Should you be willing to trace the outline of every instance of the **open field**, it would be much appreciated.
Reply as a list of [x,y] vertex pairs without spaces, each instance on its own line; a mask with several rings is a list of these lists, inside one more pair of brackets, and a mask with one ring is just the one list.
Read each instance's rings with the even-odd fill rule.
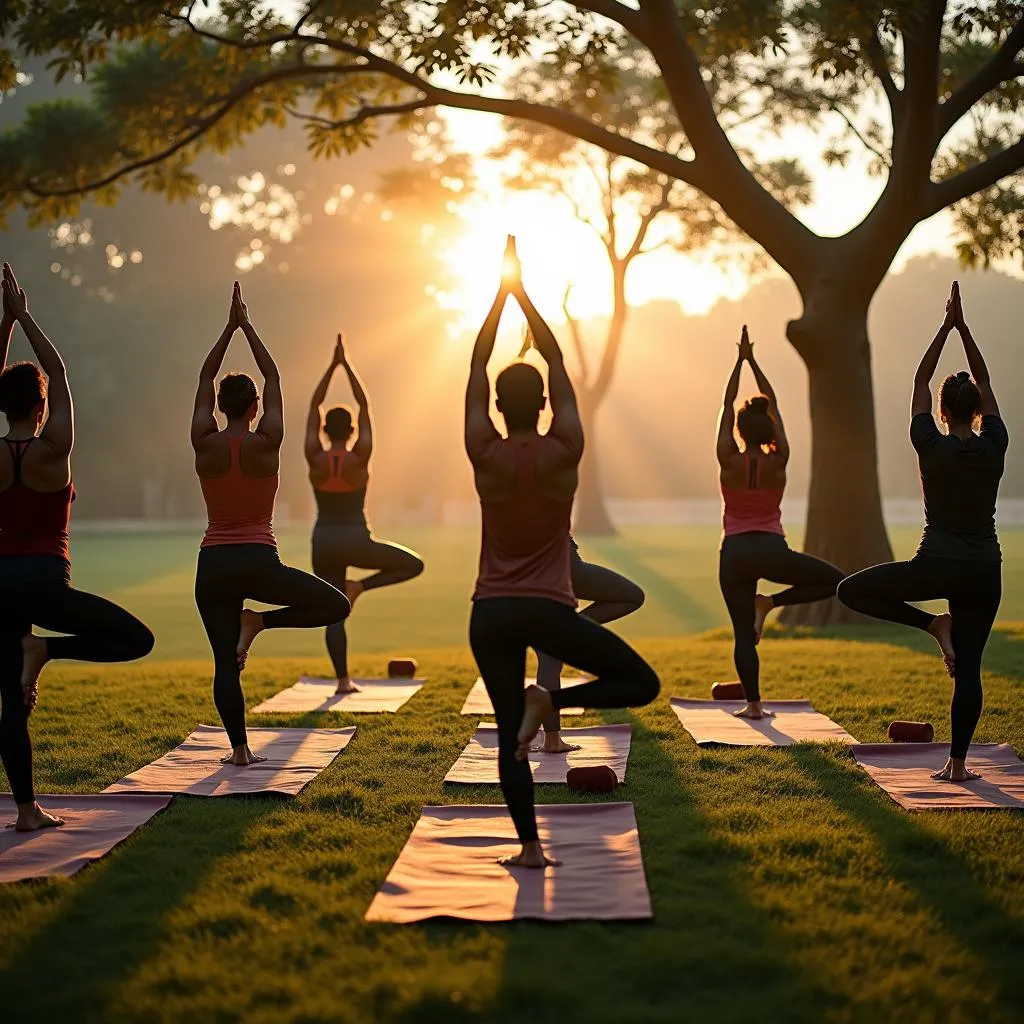
[[[714,532],[664,529],[586,545],[584,551],[636,576],[649,592],[649,604],[627,628],[663,676],[663,695],[649,708],[604,717],[634,725],[628,781],[618,796],[635,804],[656,919],[640,924],[370,926],[362,915],[427,802],[499,803],[498,787],[445,788],[440,780],[476,726],[457,712],[476,672],[463,641],[475,538],[470,531],[403,532],[399,538],[423,550],[429,572],[414,584],[367,598],[356,610],[354,670],[378,672],[388,652],[415,654],[430,682],[397,716],[267,716],[267,724],[359,726],[349,749],[296,799],[177,799],[147,827],[75,879],[0,887],[1,1020],[326,1022],[685,1021],[1019,1021],[1024,1015],[1024,900],[1024,816],[1016,812],[906,814],[887,798],[841,749],[698,750],[667,707],[668,695],[704,696],[713,678],[731,677],[731,650],[714,576]],[[215,722],[204,641],[189,595],[195,537],[85,538],[76,543],[76,582],[114,593],[158,632],[158,652],[145,663],[114,667],[63,665],[47,670],[35,722],[39,790],[93,792],[170,749],[199,722]],[[881,740],[892,717],[929,718],[946,739],[949,684],[927,637],[903,631],[862,630],[823,635],[775,633],[762,646],[764,689],[774,697],[807,697],[861,740]],[[1008,741],[1024,751],[1024,627],[1005,621],[990,641],[980,741]],[[319,637],[294,634],[259,640],[244,680],[249,707],[326,662]],[[1009,534],[1005,618],[1024,620],[1021,537]],[[284,554],[304,563],[304,539],[285,537]],[[546,786],[538,799],[566,803],[567,792]]]

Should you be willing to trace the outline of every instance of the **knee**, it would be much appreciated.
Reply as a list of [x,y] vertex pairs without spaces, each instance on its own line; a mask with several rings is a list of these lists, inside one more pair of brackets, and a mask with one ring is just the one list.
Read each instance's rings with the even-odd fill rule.
[[331,597],[330,612],[332,623],[340,622],[348,618],[352,610],[352,605],[348,598],[342,591],[335,588],[334,593]]
[[860,585],[856,575],[840,579],[837,584],[836,595],[842,604],[853,609],[860,598]]
[[635,584],[631,584],[629,591],[624,593],[624,599],[632,605],[632,612],[638,610],[644,605],[646,597],[645,593],[642,588]]
[[410,580],[422,574],[425,568],[425,564],[419,556],[414,554],[409,557],[408,571]]
[[132,655],[131,656],[133,660],[148,656],[153,650],[155,643],[155,637],[152,631],[143,623],[137,622],[131,638]]
[[638,702],[637,706],[643,706],[651,703],[658,697],[661,687],[660,680],[657,674],[649,664],[643,661],[642,668],[637,678]]

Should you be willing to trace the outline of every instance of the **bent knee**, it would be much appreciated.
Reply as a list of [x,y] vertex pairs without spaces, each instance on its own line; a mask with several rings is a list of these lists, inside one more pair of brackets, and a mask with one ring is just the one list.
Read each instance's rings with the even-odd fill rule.
[[643,706],[651,703],[658,697],[661,687],[660,679],[652,667],[645,662],[644,667],[637,680],[638,706]]
[[421,558],[417,555],[410,555],[408,567],[409,578],[412,579],[422,574],[425,569],[425,564]]
[[856,604],[862,597],[862,589],[856,575],[840,579],[837,584],[836,593],[837,598],[847,607],[854,608]]
[[136,652],[133,657],[140,658],[148,656],[152,651],[155,645],[155,635],[148,627],[140,622],[135,648]]
[[632,584],[629,590],[624,593],[624,600],[632,605],[632,611],[639,610],[644,604],[646,599],[646,595],[643,589],[636,584]]

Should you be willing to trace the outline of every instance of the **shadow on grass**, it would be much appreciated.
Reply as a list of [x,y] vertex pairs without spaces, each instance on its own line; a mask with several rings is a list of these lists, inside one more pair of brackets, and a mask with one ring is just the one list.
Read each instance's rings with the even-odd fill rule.
[[[654,912],[654,921],[608,923],[592,921],[565,923],[516,922],[500,926],[506,945],[500,986],[484,1012],[470,1013],[435,994],[426,994],[396,1019],[421,1022],[444,1007],[446,1021],[563,1022],[567,1019],[619,1020],[633,1022],[652,1020],[755,1020],[764,1018],[765,1007],[784,1006],[786,1022],[819,1021],[825,1008],[836,1003],[837,996],[786,958],[787,939],[768,913],[752,904],[745,890],[743,877],[750,854],[729,841],[701,812],[687,786],[683,768],[661,744],[679,729],[666,716],[652,728],[632,714],[606,714],[607,721],[627,721],[633,726],[631,768],[625,786],[607,799],[634,803]],[[538,804],[577,800],[560,787],[537,786]],[[435,941],[460,925],[435,923],[423,928]]]
[[[969,953],[985,973],[984,987],[997,994],[999,1003],[1017,1020],[1024,1011],[1024,974],[1020,970],[1020,952],[1024,947],[1024,923],[1007,915],[992,899],[979,880],[979,872],[946,846],[941,837],[921,826],[920,818],[899,808],[852,762],[845,763],[816,746],[804,744],[791,748],[796,762],[835,806],[869,831],[876,839],[892,879],[916,894],[921,903],[936,913],[946,935]],[[964,812],[964,821],[983,814],[1016,814],[1012,811]]]
[[[99,863],[87,867],[70,882],[24,883],[38,894],[39,886],[54,886],[51,912],[0,974],[5,1003],[0,1017],[8,1024],[19,1021],[111,1019],[111,1003],[118,998],[119,988],[145,961],[157,955],[170,917],[221,858],[237,856],[242,838],[255,822],[280,806],[280,801],[249,798],[226,800],[176,797],[171,805]],[[213,938],[248,926],[247,920],[229,915],[205,922]],[[74,992],[74,1005],[69,1007],[68,994]]]

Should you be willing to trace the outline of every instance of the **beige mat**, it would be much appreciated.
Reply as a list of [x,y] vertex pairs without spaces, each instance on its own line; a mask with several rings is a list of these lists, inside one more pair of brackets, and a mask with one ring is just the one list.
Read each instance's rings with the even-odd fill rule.
[[734,712],[744,706],[745,702],[678,698],[673,696],[669,703],[685,729],[699,745],[717,744],[737,746],[787,746],[802,742],[836,741],[854,745],[856,740],[840,726],[815,710],[808,700],[779,700],[763,702],[762,707],[775,713],[774,717],[756,720],[735,717]]
[[[620,784],[624,782],[630,748],[631,730],[629,724],[620,724],[566,729],[560,734],[566,742],[580,744],[581,750],[559,754],[531,751],[529,759],[535,783],[566,784],[566,772],[572,767],[607,765],[613,769]],[[496,724],[482,723],[444,779],[445,783],[484,784],[495,784],[499,783],[498,764],[498,736]]]
[[16,832],[13,827],[17,807],[10,794],[0,794],[0,822],[11,822],[10,827],[0,828],[0,884],[35,878],[72,875],[87,864],[102,857],[169,804],[170,796],[100,795],[44,795],[37,798],[42,808],[66,820],[64,826],[25,833]]
[[337,729],[290,729],[248,728],[248,742],[252,752],[266,756],[266,761],[243,767],[221,764],[220,759],[229,754],[231,749],[226,733],[221,727],[200,725],[181,745],[157,760],[122,779],[106,789],[104,793],[162,793],[217,796],[263,793],[296,795],[342,751],[355,734],[356,727]]
[[512,823],[504,806],[427,806],[367,913],[366,920],[405,923],[436,917],[449,917],[475,921],[504,921],[516,919],[576,920],[644,919],[652,916],[633,805],[626,802],[539,806],[537,810],[538,832],[549,854],[563,863],[541,870],[502,867],[496,860],[520,851]]
[[341,695],[336,695],[337,680],[302,676],[296,684],[264,701],[252,709],[252,713],[296,713],[336,711],[356,714],[365,713],[395,713],[417,693],[424,683],[424,679],[353,679],[354,684],[360,688],[359,692]]
[[856,745],[851,748],[857,761],[892,799],[909,810],[1024,808],[1024,765],[1010,744],[975,744],[968,749],[967,767],[983,776],[979,780],[955,783],[931,778],[930,774],[944,767],[949,751],[948,743],[887,743]]
[[[461,711],[461,715],[468,715],[485,717],[494,715],[494,711],[482,678],[478,678],[469,692]],[[562,676],[562,688],[568,688],[591,680],[577,676]],[[566,708],[559,713],[563,716],[575,716],[584,714],[584,710],[580,708]],[[527,676],[523,687],[536,684],[536,678]]]

